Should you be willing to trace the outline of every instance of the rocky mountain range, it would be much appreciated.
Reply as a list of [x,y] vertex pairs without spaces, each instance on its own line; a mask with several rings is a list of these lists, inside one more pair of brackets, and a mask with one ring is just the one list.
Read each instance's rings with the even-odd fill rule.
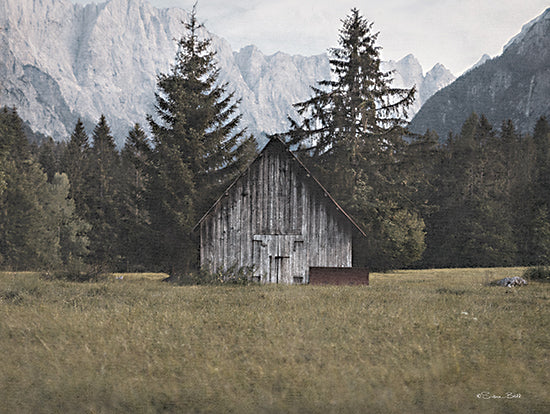
[[414,132],[423,133],[428,129],[436,131],[441,139],[446,139],[449,132],[458,133],[466,119],[474,112],[485,115],[494,127],[499,127],[504,120],[511,119],[518,130],[523,133],[532,132],[536,122],[542,116],[550,116],[550,7],[541,15],[524,26],[519,34],[506,44],[501,55],[493,59],[485,58],[451,84],[434,94],[423,106],[410,123],[410,129]]
[[[101,114],[105,114],[119,144],[136,121],[146,126],[145,115],[154,113],[154,96],[157,74],[168,72],[175,56],[177,39],[184,33],[183,21],[187,20],[188,14],[180,8],[158,9],[143,0],[109,0],[101,4],[76,5],[67,0],[0,0],[0,105],[15,106],[21,116],[34,130],[57,140],[66,139],[73,129],[77,119],[81,117],[90,132]],[[327,56],[293,56],[280,52],[268,57],[252,45],[235,52],[227,41],[204,30],[202,35],[211,37],[221,70],[220,81],[226,81],[242,100],[243,125],[256,135],[284,131],[287,127],[287,116],[297,116],[291,105],[309,98],[311,84],[330,77],[330,68]],[[412,113],[416,112],[431,94],[454,80],[454,76],[441,65],[437,65],[425,75],[416,59],[410,55],[397,62],[384,62],[384,70],[395,70],[395,85],[404,87],[417,86],[418,98]]]

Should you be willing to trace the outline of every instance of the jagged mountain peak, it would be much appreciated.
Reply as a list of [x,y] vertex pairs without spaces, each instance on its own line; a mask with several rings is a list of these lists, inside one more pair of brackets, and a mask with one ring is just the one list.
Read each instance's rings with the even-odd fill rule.
[[[540,23],[544,23],[545,20],[550,20],[550,6],[543,13],[524,25],[522,27],[521,31],[508,42],[503,48],[503,53],[512,45],[520,43],[525,40],[525,39],[533,29],[537,27],[541,28],[544,25],[540,25]],[[544,33],[539,33],[540,35]]]
[[417,65],[420,66],[420,64],[416,57],[412,54],[408,54],[398,61],[399,62],[405,64]]
[[520,34],[507,45],[501,55],[487,60],[466,72],[454,82],[431,97],[413,119],[409,127],[414,132],[423,133],[428,129],[436,131],[442,139],[446,139],[449,132],[458,133],[465,120],[473,113],[484,114],[497,129],[503,121],[510,119],[521,133],[531,132],[537,120],[542,116],[550,116],[550,73],[548,69],[550,65],[550,8],[540,16],[524,26]]
[[474,69],[482,65],[491,59],[490,55],[486,54],[483,54],[479,60],[468,70],[470,70]]
[[237,52],[234,53],[241,54],[252,55],[257,54],[261,54],[263,55],[259,48],[257,46],[253,45],[248,45],[243,47]]
[[[78,118],[82,119],[90,132],[102,113],[106,116],[118,143],[122,142],[134,123],[147,124],[145,116],[154,112],[154,96],[157,74],[169,72],[174,60],[177,47],[175,42],[185,31],[182,21],[188,21],[188,12],[178,8],[155,8],[145,0],[109,0],[85,5],[73,4],[68,0],[0,0],[0,105],[16,106],[21,116],[37,131],[58,139],[66,139],[70,134]],[[255,46],[251,45],[234,52],[228,42],[202,28],[202,35],[211,37],[220,67],[220,82],[227,82],[237,98],[241,98],[242,125],[254,134],[282,132],[288,128],[287,116],[298,118],[292,104],[308,99],[311,93],[310,86],[331,77],[328,55],[324,54],[313,56],[290,55],[282,52],[266,56]],[[421,66],[413,55],[408,55],[399,61],[388,64],[389,69],[396,69],[395,82],[409,87],[414,84],[427,90]],[[421,106],[420,100],[413,111]]]
[[433,74],[431,75],[434,76],[438,74],[452,74],[449,69],[446,68],[443,64],[437,63],[426,73],[427,77],[429,74]]
[[397,62],[397,69],[403,71],[407,71],[411,75],[423,76],[423,69],[420,63],[413,54],[409,54]]
[[436,65],[424,75],[422,66],[413,54],[409,54],[397,61],[390,60],[382,63],[381,67],[383,71],[391,72],[394,87],[407,88],[416,87],[417,92],[415,101],[409,109],[409,116],[411,117],[418,112],[426,100],[438,90],[452,82],[456,77],[442,65]]

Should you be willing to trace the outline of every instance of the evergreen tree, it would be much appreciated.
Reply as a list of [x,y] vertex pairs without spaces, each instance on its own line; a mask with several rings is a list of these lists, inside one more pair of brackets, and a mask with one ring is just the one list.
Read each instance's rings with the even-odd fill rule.
[[105,117],[102,114],[93,132],[92,145],[87,152],[87,166],[84,179],[86,186],[83,196],[84,219],[92,226],[89,234],[90,244],[90,259],[94,264],[104,266],[114,270],[120,263],[120,245],[118,237],[120,190],[119,192],[120,161],[113,137]]
[[408,144],[405,149],[401,166],[401,173],[405,179],[407,185],[411,187],[407,192],[410,196],[410,200],[417,210],[425,217],[435,211],[436,207],[429,202],[432,196],[437,190],[437,169],[442,160],[444,152],[443,148],[439,141],[439,136],[434,132],[429,130],[422,136],[412,135],[408,137]]
[[58,267],[70,260],[77,260],[85,251],[86,240],[83,235],[86,225],[74,216],[74,205],[67,199],[69,183],[66,176],[54,175],[51,183],[47,183],[47,176],[38,163],[32,158],[23,129],[23,124],[15,110],[3,110],[0,114],[0,167],[3,183],[0,193],[0,266],[17,270],[49,269]]
[[18,162],[28,159],[30,156],[30,147],[23,128],[23,123],[15,108],[11,109],[4,106],[0,112],[0,133],[2,138],[0,141],[0,156],[4,161],[9,159]]
[[526,264],[548,265],[550,258],[550,226],[549,222],[550,206],[550,127],[545,117],[541,117],[536,123],[532,138],[533,151],[528,161],[531,166],[531,171],[529,175],[530,180],[523,189],[520,208],[523,213],[523,226],[522,253]]
[[170,73],[159,75],[157,83],[159,91],[156,95],[156,118],[149,116],[149,121],[153,136],[154,146],[148,192],[149,210],[158,250],[156,256],[164,269],[174,273],[197,265],[198,243],[192,229],[194,225],[240,168],[248,162],[255,150],[253,137],[245,138],[245,130],[239,129],[240,115],[236,115],[239,102],[234,99],[234,94],[226,92],[228,85],[218,83],[219,71],[216,66],[214,52],[210,51],[210,39],[200,39],[199,34],[200,26],[194,8],[189,22],[185,24],[187,33],[179,40],[175,64]]
[[425,265],[441,267],[501,266],[514,264],[516,260],[516,250],[510,201],[510,190],[512,186],[506,178],[505,171],[508,167],[506,157],[502,150],[503,141],[497,135],[485,117],[474,114],[464,122],[460,135],[451,137],[445,147],[446,153],[437,172],[439,180],[432,204],[438,205],[438,211],[431,215],[427,223],[428,233],[428,246],[424,259]]
[[525,160],[525,156],[532,150],[527,140],[519,134],[511,120],[504,120],[501,126],[500,139],[495,144],[494,153],[500,164],[500,170],[497,174],[497,179],[501,182],[504,187],[504,191],[509,198],[509,202],[513,204],[513,199],[515,194],[519,188],[518,185],[529,173],[529,167]]
[[79,264],[85,259],[88,253],[88,237],[89,225],[77,216],[74,201],[69,196],[70,184],[66,174],[55,173],[51,181],[39,193],[39,201],[43,209],[45,228],[49,230],[44,244],[49,246],[49,251],[44,254],[42,261],[49,264],[48,268],[58,268],[62,266]]
[[35,161],[28,159],[21,163],[9,160],[3,162],[5,176],[6,188],[0,200],[0,257],[2,266],[16,270],[31,270],[41,268],[50,263],[44,263],[43,259],[49,256],[50,250],[48,229],[45,225],[44,215],[38,197],[39,193],[44,191],[46,184],[46,176]]
[[37,267],[39,263],[34,259],[36,251],[34,236],[39,227],[41,218],[40,209],[36,195],[36,189],[45,183],[45,178],[36,164],[31,161],[29,145],[23,130],[23,123],[15,110],[4,107],[0,114],[0,167],[2,182],[2,190],[0,200],[0,265],[5,268],[20,269],[26,261],[29,268]]
[[153,249],[150,243],[150,221],[145,202],[152,150],[147,137],[140,125],[136,124],[129,134],[121,154],[122,165],[121,184],[121,194],[122,198],[121,209],[121,220],[118,229],[123,250],[123,255],[129,268],[135,269],[148,267],[152,261],[150,253]]
[[372,25],[356,9],[352,9],[350,14],[344,19],[339,38],[339,47],[330,50],[333,79],[319,82],[317,87],[312,87],[313,96],[307,101],[295,104],[302,119],[301,123],[291,120],[291,129],[288,134],[290,144],[297,145],[304,161],[367,232],[368,240],[356,239],[354,257],[358,264],[365,264],[372,268],[402,267],[419,259],[424,247],[423,223],[410,200],[410,192],[415,190],[411,182],[406,180],[404,164],[407,143],[404,139],[407,109],[414,100],[415,89],[393,88],[391,73],[382,71],[379,48],[376,44],[378,33],[372,33]]
[[84,204],[85,194],[87,190],[86,177],[86,172],[88,168],[89,140],[82,122],[79,118],[69,140],[61,157],[61,171],[66,173],[70,182],[70,190],[69,194],[70,198],[74,200],[77,212],[81,217],[85,217],[87,212]]
[[42,168],[47,175],[49,184],[51,183],[54,177],[55,173],[60,172],[60,161],[61,155],[64,151],[64,144],[54,142],[53,137],[49,137],[43,141],[38,148],[37,158]]
[[534,191],[537,195],[536,204],[541,205],[550,206],[550,126],[545,117],[541,117],[536,123],[533,134],[533,140],[535,152],[534,167],[535,167],[534,182]]

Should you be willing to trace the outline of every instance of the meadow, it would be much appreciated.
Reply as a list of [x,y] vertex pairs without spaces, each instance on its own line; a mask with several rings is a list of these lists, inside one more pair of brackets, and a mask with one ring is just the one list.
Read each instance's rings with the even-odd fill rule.
[[36,273],[0,273],[0,412],[5,413],[188,413],[550,413],[550,283],[534,283],[518,288],[488,286],[488,281],[522,274],[521,268],[406,271],[371,275],[371,285],[358,287],[314,286],[174,286],[160,281],[163,275],[118,275],[96,283],[80,283],[43,279]]

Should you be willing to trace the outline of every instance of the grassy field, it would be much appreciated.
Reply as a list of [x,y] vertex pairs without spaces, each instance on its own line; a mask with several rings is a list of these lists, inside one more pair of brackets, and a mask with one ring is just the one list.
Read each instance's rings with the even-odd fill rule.
[[127,275],[98,283],[77,283],[43,280],[33,273],[0,273],[0,413],[154,413],[159,412],[274,413],[550,413],[550,284],[533,283],[521,288],[488,287],[486,282],[507,276],[521,275],[521,269],[451,270],[411,271],[371,275],[371,287],[264,286],[232,287],[193,286],[177,287],[162,283],[156,275]]

